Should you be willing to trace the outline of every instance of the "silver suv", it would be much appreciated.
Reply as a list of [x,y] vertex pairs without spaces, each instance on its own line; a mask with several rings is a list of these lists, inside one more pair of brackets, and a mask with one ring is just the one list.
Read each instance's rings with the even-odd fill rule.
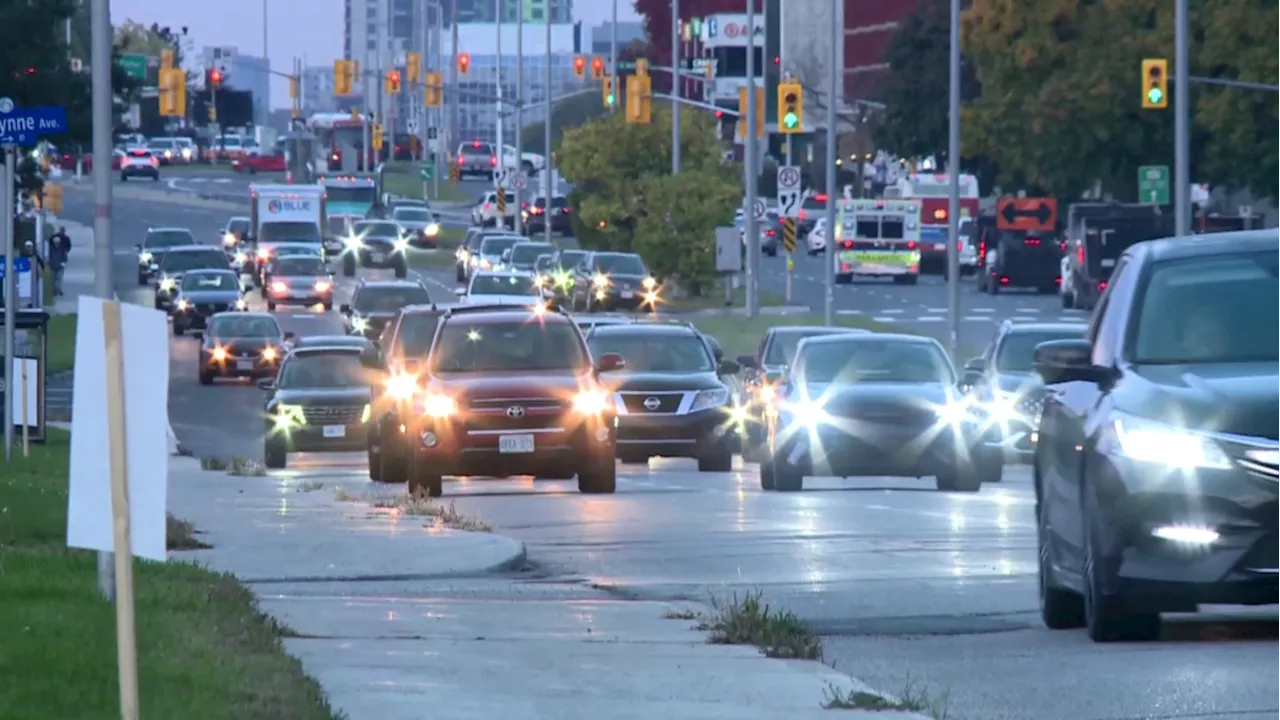
[[460,178],[464,178],[469,175],[478,175],[486,178],[491,177],[498,164],[498,158],[495,148],[490,144],[476,140],[468,143],[461,143],[458,148],[455,161],[457,165]]

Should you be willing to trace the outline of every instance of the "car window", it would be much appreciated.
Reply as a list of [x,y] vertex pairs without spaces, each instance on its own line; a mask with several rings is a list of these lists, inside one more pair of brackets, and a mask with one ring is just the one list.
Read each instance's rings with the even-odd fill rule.
[[541,256],[549,253],[554,252],[554,246],[547,244],[523,242],[515,244],[512,249],[511,260],[512,264],[532,264]]
[[444,325],[433,351],[432,366],[439,373],[514,371],[573,370],[587,367],[586,352],[576,327],[566,322],[490,322],[471,324],[459,319]]
[[608,253],[610,254],[597,254],[594,258],[594,271],[605,274],[642,275],[646,272],[643,262],[638,255]]
[[587,258],[588,253],[583,251],[565,251],[560,253],[558,260],[560,269],[568,270],[576,268]]
[[363,287],[357,291],[353,300],[353,309],[359,312],[376,313],[390,313],[408,305],[430,303],[429,293],[422,287],[395,286],[397,287]]
[[384,237],[399,237],[399,228],[396,224],[388,222],[360,222],[355,225],[354,229],[354,233],[359,236]]
[[161,271],[168,273],[175,273],[198,269],[226,269],[229,265],[227,257],[221,250],[213,249],[205,251],[171,252],[166,254],[161,262]]
[[278,384],[279,388],[334,388],[357,387],[368,384],[366,372],[360,362],[358,351],[340,351],[318,352],[293,353],[280,368]]
[[516,275],[476,275],[471,282],[468,293],[474,295],[525,295],[534,296],[539,292],[534,278]]
[[439,321],[439,315],[434,313],[416,312],[404,316],[400,321],[399,336],[400,352],[406,357],[421,357],[426,355],[430,350]]
[[282,334],[279,326],[274,318],[261,316],[249,316],[234,314],[215,315],[211,320],[210,331],[211,336],[220,338],[243,337],[280,338]]
[[333,235],[344,234],[348,231],[348,222],[346,218],[341,216],[337,217],[332,217],[328,218],[326,223],[328,232]]
[[242,234],[247,232],[249,228],[249,219],[236,219],[229,221],[226,231],[230,233]]
[[482,242],[480,250],[482,255],[491,256],[499,256],[507,250],[513,247],[523,239],[517,237],[488,237]]
[[605,353],[616,353],[623,357],[626,364],[624,372],[712,372],[716,367],[703,339],[692,335],[664,335],[656,337],[650,332],[629,333],[615,331],[589,337],[588,344],[594,358],[598,358]]
[[311,257],[286,257],[277,259],[275,273],[281,276],[306,276],[321,275],[326,273],[323,261],[319,258]]
[[460,152],[466,154],[485,154],[489,155],[493,154],[493,149],[491,145],[487,143],[464,143],[460,149]]
[[295,221],[279,221],[260,224],[258,241],[268,243],[294,241],[314,241],[318,243],[321,239],[319,230],[315,223]]
[[1012,332],[1004,336],[1000,342],[995,354],[995,366],[998,371],[1009,372],[1029,373],[1033,371],[1035,347],[1041,343],[1067,339],[1081,339],[1084,333],[1078,329],[1073,331],[1033,332]]
[[951,384],[955,382],[954,373],[943,351],[933,343],[911,341],[859,339],[851,342],[823,342],[809,345],[798,362],[804,383],[902,382]]
[[396,220],[411,222],[420,222],[424,223],[433,221],[433,215],[427,210],[416,208],[402,208],[394,211],[393,216]]
[[832,331],[820,327],[805,331],[775,332],[766,349],[762,364],[769,365],[789,365],[793,362],[797,347],[801,340],[807,337],[814,337],[832,334]]
[[554,265],[552,255],[544,254],[538,257],[535,262],[534,267],[535,270],[541,272],[547,272],[553,269]]
[[196,245],[197,243],[192,233],[186,230],[162,230],[149,232],[143,243],[143,248],[154,249]]
[[1129,357],[1137,364],[1276,362],[1280,353],[1280,305],[1276,301],[1280,288],[1277,269],[1280,253],[1270,251],[1159,261],[1150,268],[1145,291],[1140,296],[1131,320]]
[[239,280],[233,273],[188,273],[183,277],[181,289],[185,291],[237,291],[241,289]]

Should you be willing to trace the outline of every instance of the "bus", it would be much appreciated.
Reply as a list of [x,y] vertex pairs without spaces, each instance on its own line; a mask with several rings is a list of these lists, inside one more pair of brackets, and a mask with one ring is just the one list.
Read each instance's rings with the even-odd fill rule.
[[836,283],[851,283],[855,277],[891,277],[896,284],[916,284],[920,270],[921,204],[915,200],[858,199],[842,199],[839,204],[834,236],[837,255],[835,278]]
[[[950,177],[946,174],[913,173],[900,177],[885,189],[885,198],[890,199],[915,199],[921,203],[921,259],[922,273],[945,272],[949,229],[948,209],[950,188]],[[961,174],[959,178],[960,218],[977,218],[979,214],[979,186],[976,177],[970,174]],[[961,265],[972,265],[973,261],[966,257],[972,250],[962,243],[960,250],[962,257]]]

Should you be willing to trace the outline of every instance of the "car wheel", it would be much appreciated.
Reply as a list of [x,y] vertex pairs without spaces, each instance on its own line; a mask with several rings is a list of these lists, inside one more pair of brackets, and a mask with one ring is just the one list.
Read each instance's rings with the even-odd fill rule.
[[990,452],[980,456],[977,467],[977,474],[979,478],[980,484],[994,483],[998,483],[1002,481],[1004,462],[1004,458],[1002,452]]
[[202,369],[199,372],[199,381],[201,385],[212,385],[214,380],[214,374],[206,370]]
[[996,295],[1000,294],[1000,284],[994,273],[993,275],[989,275],[988,280],[989,294]]
[[1036,505],[1038,537],[1038,564],[1040,613],[1045,626],[1054,630],[1074,629],[1083,626],[1085,622],[1084,609],[1084,600],[1080,595],[1059,587],[1053,574],[1052,563],[1052,549],[1053,537],[1045,522],[1041,502]]
[[767,491],[773,491],[775,488],[775,479],[774,462],[772,456],[767,456],[761,459],[759,466],[759,477],[761,489]]
[[976,492],[980,489],[982,480],[979,471],[971,460],[962,459],[957,461],[956,466],[936,476],[936,488],[941,491]]
[[323,302],[323,309],[326,311],[332,311],[333,307],[333,302],[331,299]]
[[728,472],[732,470],[732,466],[733,456],[730,448],[727,443],[722,443],[722,447],[716,449],[714,453],[707,455],[698,458],[698,472]]
[[184,336],[185,332],[185,327],[177,321],[176,317],[172,324],[172,332],[173,336],[180,337]]
[[407,470],[407,464],[396,442],[383,442],[380,447],[379,472],[380,477],[377,481],[385,483],[401,483],[406,482]]
[[1061,308],[1066,309],[1073,309],[1075,304],[1072,295],[1063,289],[1060,293]]
[[144,287],[148,285],[148,278],[146,274],[141,274],[141,272],[138,276],[138,286]]
[[277,304],[273,301],[268,301],[267,308],[269,312],[274,312],[277,308]]
[[440,497],[442,493],[442,485],[443,479],[441,475],[415,465],[407,478],[407,490],[409,495],[414,496]]
[[120,182],[124,183],[128,181],[128,176],[122,173],[120,177]]
[[522,161],[522,170],[525,175],[532,176],[535,171],[533,164],[529,161]]
[[795,465],[786,461],[789,453],[779,452],[772,457],[770,463],[773,470],[774,489],[781,492],[794,492],[802,490],[804,476],[808,468],[809,460],[808,456],[801,458]]
[[367,465],[369,480],[376,483],[381,482],[381,448],[373,442],[371,431],[367,444]]
[[407,271],[408,271],[406,259],[400,256],[394,263],[394,276],[398,279],[403,279],[407,277]]
[[612,456],[590,460],[587,466],[578,471],[578,484],[579,492],[585,494],[613,494],[616,490],[616,465]]
[[1093,504],[1091,488],[1085,487],[1082,493],[1085,497],[1084,522],[1085,566],[1083,576],[1085,586],[1084,599],[1085,626],[1089,637],[1095,642],[1139,642],[1157,640],[1160,633],[1160,617],[1158,613],[1136,612],[1127,607],[1126,599],[1121,593],[1109,592],[1106,586],[1109,573],[1110,560],[1100,554],[1096,536],[1101,530],[1094,519],[1096,515],[1089,506]]
[[288,449],[284,441],[273,439],[268,439],[264,444],[264,464],[266,468],[273,469],[282,469],[286,467]]

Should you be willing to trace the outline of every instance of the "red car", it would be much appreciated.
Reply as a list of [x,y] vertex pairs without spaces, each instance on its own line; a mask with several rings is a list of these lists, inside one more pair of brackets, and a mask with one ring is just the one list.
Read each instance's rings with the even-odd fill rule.
[[232,161],[232,169],[237,172],[246,172],[250,174],[255,174],[259,172],[286,172],[285,157],[281,154],[274,154],[270,155],[248,155]]
[[536,306],[475,306],[450,309],[441,317],[420,381],[416,417],[405,425],[414,449],[409,461],[408,490],[434,497],[441,495],[443,475],[507,477],[517,475],[566,478],[576,475],[580,493],[612,493],[616,490],[615,441],[615,408],[611,393],[601,384],[600,373],[623,369],[623,357],[606,353],[594,364],[581,332],[568,314]]

